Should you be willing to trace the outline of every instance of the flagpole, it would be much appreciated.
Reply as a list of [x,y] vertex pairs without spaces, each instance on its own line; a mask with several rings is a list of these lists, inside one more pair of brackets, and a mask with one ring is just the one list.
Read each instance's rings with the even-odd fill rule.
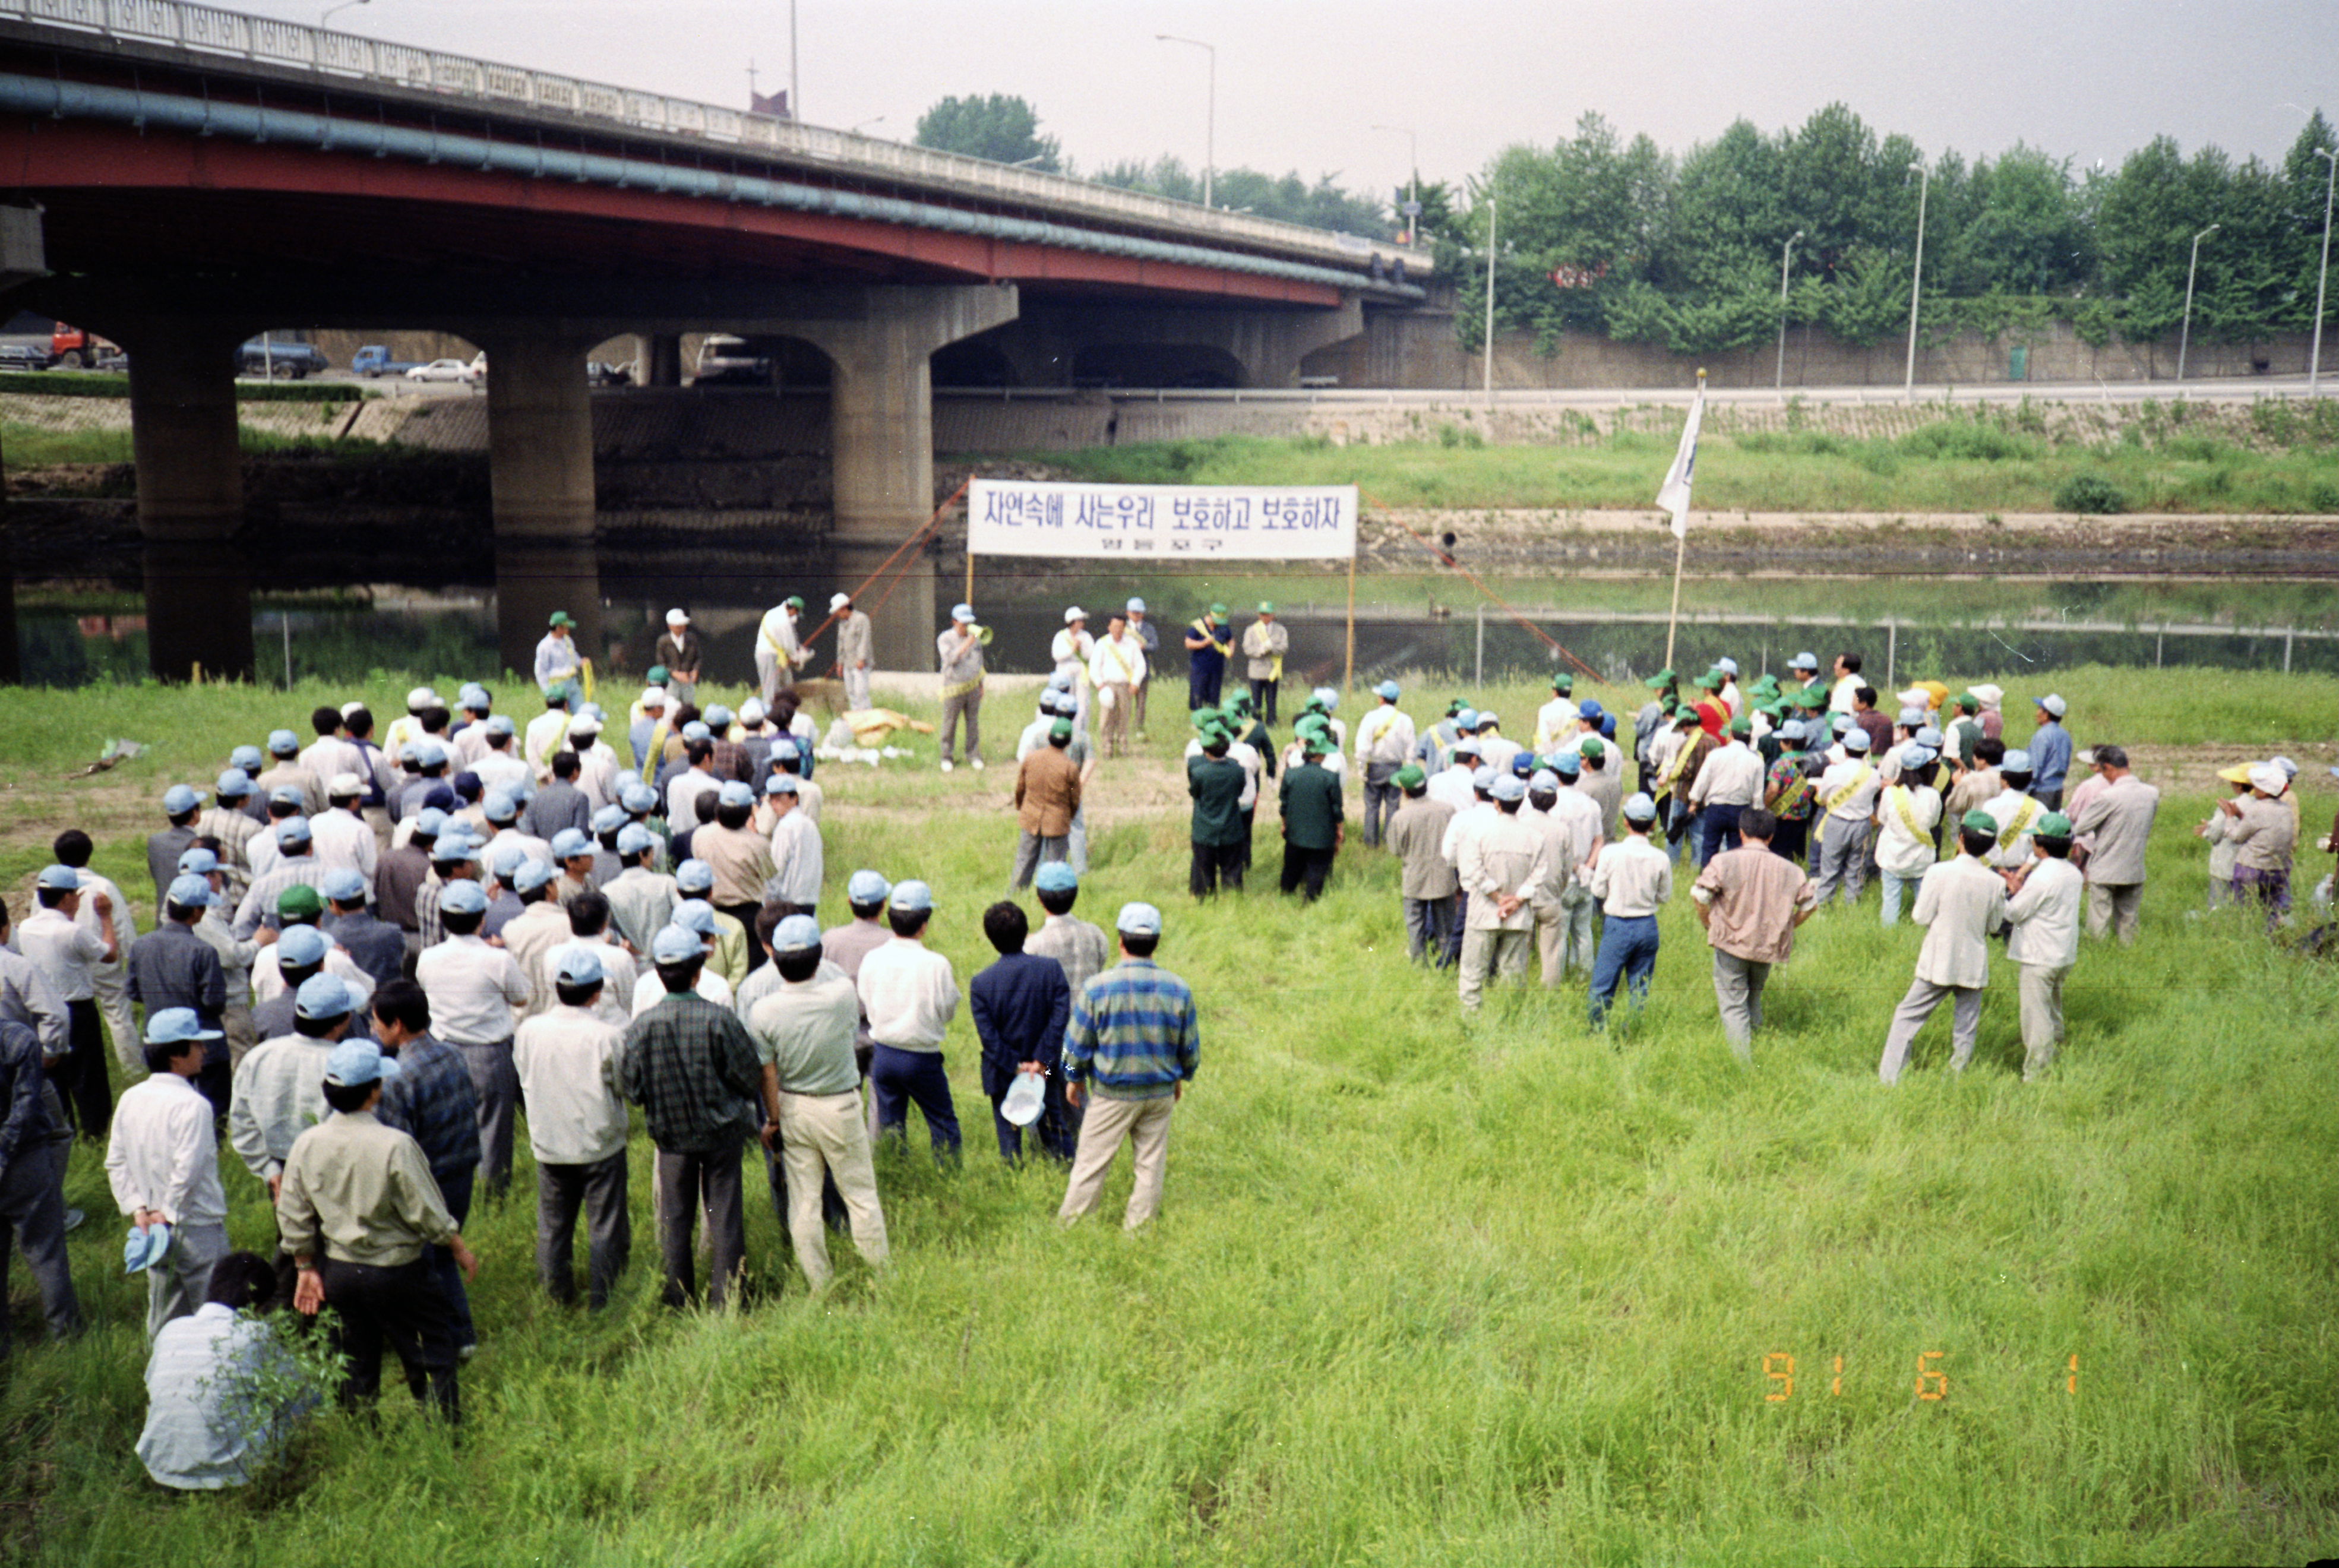
[[1686,540],[1685,533],[1677,539],[1676,561],[1673,587],[1672,604],[1668,622],[1668,636],[1664,667],[1670,669],[1673,667],[1675,636]]
[[[1673,664],[1680,594],[1685,557],[1686,525],[1689,494],[1687,471],[1683,468],[1683,456],[1677,452],[1675,468],[1683,481],[1675,527],[1677,544],[1671,606],[1668,618],[1668,632],[1665,667],[1671,669]],[[1693,428],[1701,409],[1707,371],[1702,367],[1698,371],[1698,390],[1684,432],[1683,452],[1693,455]],[[1673,480],[1669,475],[1668,489]]]

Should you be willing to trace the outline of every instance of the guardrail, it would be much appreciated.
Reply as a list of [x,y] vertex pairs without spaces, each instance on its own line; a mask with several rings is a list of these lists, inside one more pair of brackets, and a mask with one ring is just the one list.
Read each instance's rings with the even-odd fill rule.
[[1239,214],[1058,175],[726,108],[175,0],[0,0],[0,16],[25,21],[419,91],[679,136],[778,156],[843,173],[887,175],[903,181],[1129,222],[1325,261],[1358,270],[1429,273],[1429,256],[1394,244]]

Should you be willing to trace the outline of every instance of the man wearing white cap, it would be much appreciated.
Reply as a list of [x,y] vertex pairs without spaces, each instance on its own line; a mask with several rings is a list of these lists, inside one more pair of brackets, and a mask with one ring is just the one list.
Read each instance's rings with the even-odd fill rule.
[[873,629],[869,616],[854,606],[850,595],[839,591],[832,596],[829,611],[837,626],[837,660],[849,712],[865,709],[871,705],[870,680],[873,659]]
[[521,758],[529,766],[530,775],[539,785],[549,778],[553,755],[566,747],[571,716],[566,699],[557,693],[547,695],[545,709],[529,720],[521,737]]
[[937,636],[942,711],[939,730],[942,772],[952,770],[958,727],[962,717],[965,728],[965,751],[970,766],[979,772],[984,767],[980,754],[979,717],[985,676],[983,648],[990,639],[991,631],[977,625],[974,608],[962,602],[952,610],[952,626]]
[[759,627],[755,654],[759,678],[759,694],[768,707],[781,691],[794,687],[797,668],[804,656],[798,640],[797,619],[804,606],[802,597],[792,595],[765,614]]
[[1074,727],[1085,735],[1090,733],[1089,719],[1092,695],[1088,666],[1096,641],[1086,628],[1086,612],[1075,604],[1063,612],[1064,626],[1052,638],[1051,651],[1054,675],[1061,684],[1068,684],[1077,697]]
[[700,639],[691,626],[691,619],[683,608],[674,607],[665,616],[666,631],[656,643],[652,663],[666,667],[669,689],[677,703],[693,703],[700,676],[703,656]]
[[1190,986],[1152,961],[1163,931],[1160,912],[1150,903],[1124,904],[1116,921],[1120,962],[1080,987],[1064,1035],[1061,1066],[1070,1102],[1083,1109],[1079,1143],[1058,1220],[1069,1225],[1094,1209],[1106,1175],[1125,1139],[1131,1143],[1134,1179],[1123,1227],[1132,1230],[1150,1221],[1158,1210],[1166,1172],[1167,1147],[1174,1106],[1199,1070],[1199,1039],[1198,1013]]
[[633,767],[643,783],[654,785],[658,764],[674,729],[669,717],[670,703],[665,688],[654,685],[646,687],[637,701],[643,715],[631,725],[628,737]]
[[1160,638],[1158,627],[1151,622],[1144,600],[1133,596],[1127,601],[1126,611],[1129,633],[1140,645],[1146,661],[1146,667],[1132,694],[1132,723],[1136,740],[1146,741],[1146,712],[1150,665],[1159,655]]
[[382,749],[392,757],[398,756],[404,745],[410,743],[419,744],[426,733],[422,727],[421,715],[431,709],[444,707],[445,704],[433,688],[424,685],[410,689],[406,697],[406,713],[389,725],[382,740]]
[[2105,745],[2093,749],[2094,766],[2104,786],[2083,802],[2074,791],[2073,834],[2078,841],[2093,840],[2084,869],[2088,892],[2088,932],[2097,939],[2115,931],[2122,946],[2133,945],[2138,934],[2147,851],[2159,801],[2159,791],[2133,775],[2124,748]]
[[320,865],[327,870],[339,868],[355,871],[364,883],[370,902],[380,854],[380,842],[369,824],[357,813],[357,801],[363,792],[363,783],[357,775],[345,773],[335,776],[328,783],[329,809],[310,821],[312,850]]

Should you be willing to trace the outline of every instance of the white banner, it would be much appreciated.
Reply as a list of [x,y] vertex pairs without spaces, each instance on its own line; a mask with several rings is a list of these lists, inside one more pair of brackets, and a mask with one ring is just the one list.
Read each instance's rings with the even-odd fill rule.
[[1145,486],[976,479],[970,487],[968,550],[974,556],[1256,559],[1350,558],[1356,551],[1358,495],[1355,486],[1288,488]]

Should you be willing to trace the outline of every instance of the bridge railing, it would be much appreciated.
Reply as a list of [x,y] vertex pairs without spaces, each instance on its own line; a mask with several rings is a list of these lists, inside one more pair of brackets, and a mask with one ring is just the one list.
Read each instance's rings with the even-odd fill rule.
[[734,146],[853,173],[882,172],[915,184],[941,187],[1074,213],[1171,229],[1183,236],[1211,239],[1366,271],[1377,257],[1385,269],[1401,261],[1416,275],[1428,271],[1427,256],[1385,242],[1317,230],[988,161],[725,108],[176,0],[0,0],[1,16],[398,86]]

